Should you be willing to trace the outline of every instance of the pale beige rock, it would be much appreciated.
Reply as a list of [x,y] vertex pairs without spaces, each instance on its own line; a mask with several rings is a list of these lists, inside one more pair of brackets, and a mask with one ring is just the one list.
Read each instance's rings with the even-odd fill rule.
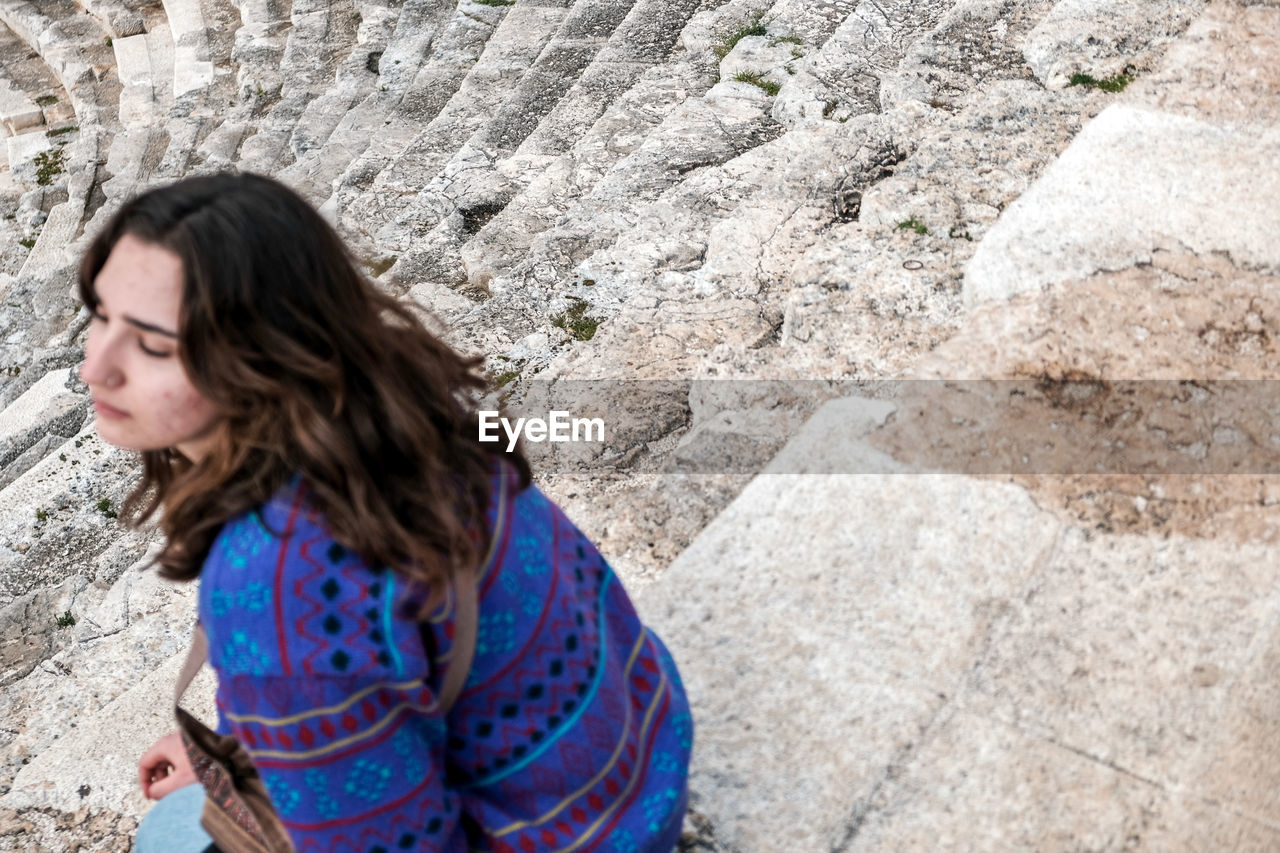
[[1280,159],[1280,130],[1268,125],[1243,125],[1228,129],[1195,119],[1115,104],[1091,121],[1037,183],[1008,208],[977,249],[965,272],[965,300],[970,306],[1041,289],[1047,285],[1150,261],[1153,249],[1181,249],[1204,255],[1226,251],[1237,264],[1280,272],[1280,251],[1269,223],[1280,217],[1280,176],[1265,165]]
[[[820,849],[831,847],[846,832],[851,804],[875,791],[883,771],[956,691],[988,640],[993,620],[1009,608],[1050,551],[1059,526],[1016,488],[955,477],[764,474],[752,482],[640,599],[641,610],[674,651],[698,715],[693,780],[695,807],[716,824],[718,840],[735,850]],[[849,404],[832,404],[779,457],[802,455],[779,470],[824,470],[830,453],[858,452],[858,424],[848,420]],[[881,406],[857,404],[865,430],[887,414]],[[995,520],[1018,535],[1008,538],[987,535]]]

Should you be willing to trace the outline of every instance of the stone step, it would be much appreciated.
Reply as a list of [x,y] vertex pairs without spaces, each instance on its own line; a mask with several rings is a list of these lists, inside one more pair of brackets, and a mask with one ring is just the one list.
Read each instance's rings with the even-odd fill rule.
[[407,88],[428,57],[433,42],[456,11],[454,4],[436,0],[418,0],[401,7],[394,16],[390,10],[367,9],[357,40],[360,46],[344,62],[338,73],[339,86],[312,102],[295,132],[291,145],[298,159],[279,176],[320,205],[333,195],[333,183],[366,148],[374,137],[386,131],[392,114],[405,95]]
[[[476,219],[470,211],[483,210],[488,214],[504,205],[513,192],[504,176],[496,173],[493,164],[511,154],[561,100],[596,56],[631,7],[632,0],[615,0],[607,5],[578,3],[571,7],[555,33],[509,95],[457,150],[457,154],[442,167],[436,178],[426,184],[395,219],[377,232],[378,243],[397,251],[406,251],[415,239],[456,211],[465,219]],[[592,80],[591,86],[606,85],[601,78],[612,77],[602,66],[601,74]],[[628,79],[625,72],[621,81],[611,80],[615,88]],[[476,172],[476,164],[487,160],[489,165]]]
[[32,589],[51,588],[85,569],[111,542],[103,533],[115,524],[113,513],[119,508],[134,472],[127,454],[102,443],[90,422],[75,435],[0,491],[0,540],[9,544],[0,554],[0,604],[7,604]]
[[176,99],[190,93],[201,92],[213,83],[214,71],[208,36],[208,31],[199,0],[163,0],[165,10],[174,47],[172,92]]
[[[661,361],[672,369],[732,361],[737,370],[764,370],[775,375],[845,375],[855,363],[872,374],[899,369],[953,328],[962,310],[955,285],[973,248],[968,231],[980,235],[981,216],[1014,199],[1026,183],[997,184],[984,177],[1004,163],[1017,163],[1018,174],[1034,175],[1050,161],[1079,123],[1080,92],[1036,98],[1036,123],[1004,118],[1014,100],[1027,98],[1014,67],[1012,90],[973,95],[971,111],[958,114],[910,101],[881,119],[874,112],[861,118],[835,111],[791,114],[792,130],[768,146],[694,175],[666,190],[646,211],[644,186],[627,186],[627,179],[661,174],[662,164],[642,168],[623,160],[566,219],[574,224],[540,235],[510,279],[496,278],[493,289],[518,312],[535,316],[540,302],[523,296],[530,290],[552,307],[557,282],[569,282],[568,294],[587,303],[591,316],[605,320],[627,303],[616,335],[603,323],[599,341],[573,346],[556,370],[598,371],[600,352],[624,352],[626,362],[657,363],[644,351],[653,335],[672,344]],[[798,59],[811,79],[847,79],[851,63],[907,57],[914,43],[902,32],[891,42],[867,24],[873,12],[884,25],[911,17],[864,3],[815,54]],[[935,40],[946,10],[916,8],[915,40]],[[723,59],[722,68],[770,48],[769,37],[748,37]],[[917,215],[936,236],[923,241],[897,226]],[[871,264],[878,291],[870,294],[854,286]],[[721,82],[705,98],[743,90],[744,84]],[[601,198],[620,199],[634,211],[624,219]],[[859,31],[870,40],[865,51],[855,48],[847,36]],[[705,322],[713,317],[733,334],[709,334]],[[803,76],[784,74],[779,99]],[[540,271],[542,282],[531,286],[528,270]],[[913,149],[930,139],[929,148],[912,159]],[[990,49],[998,55],[1015,50],[999,43]],[[626,223],[622,232],[607,217]],[[830,160],[813,154],[828,148]]]
[[100,26],[115,39],[143,34],[145,29],[142,15],[119,0],[75,0],[81,7],[98,21]]
[[[672,649],[697,714],[692,806],[711,822],[719,849],[925,850],[944,837],[951,848],[1028,847],[1045,838],[1115,839],[1139,814],[1152,821],[1144,849],[1164,849],[1208,818],[1226,838],[1255,822],[1247,752],[1256,749],[1259,684],[1274,684],[1276,602],[1265,569],[1276,557],[1274,544],[1138,537],[1081,529],[1043,507],[1020,485],[953,474],[915,474],[869,439],[888,428],[893,404],[853,398],[828,404],[656,583],[637,593],[637,607]],[[977,817],[954,808],[956,791],[982,806]],[[1094,791],[1108,791],[1106,810],[1091,801]],[[1204,804],[1195,814],[1183,814],[1183,800]],[[1073,805],[1042,805],[1065,796]]]
[[123,129],[112,137],[105,166],[111,177],[102,183],[102,189],[110,202],[99,211],[87,230],[91,232],[113,212],[119,202],[132,196],[143,186],[154,169],[156,156],[169,144],[169,134],[165,127],[165,120],[173,104],[174,45],[167,25],[158,24],[145,34],[116,39],[113,43],[118,76],[123,87],[120,96],[119,117]]
[[69,0],[49,0],[38,7],[24,0],[1,0],[0,5],[0,21],[37,53],[55,75],[70,98],[77,117],[83,123],[100,123],[111,118],[116,97],[115,85],[105,78],[113,63],[111,48],[107,44],[108,34],[98,26],[97,22]]
[[[5,760],[0,775],[9,791],[0,800],[0,807],[22,810],[44,807],[106,809],[140,814],[147,807],[137,783],[136,761],[145,747],[174,728],[169,701],[195,619],[195,586],[162,581],[154,571],[142,571],[145,561],[126,570],[114,584],[90,583],[74,597],[58,602],[76,620],[74,626],[56,630],[68,645],[3,692],[7,727],[22,734],[6,736]],[[216,681],[207,669],[194,681],[183,705],[206,722],[217,720],[213,697]],[[83,778],[87,788],[54,784],[54,779]],[[48,622],[62,612],[51,611]]]
[[[66,95],[48,93],[37,102],[44,107],[46,121],[52,112],[60,117],[52,147],[37,168],[36,185],[21,201],[20,209],[38,231],[34,236],[35,242],[9,286],[0,335],[4,357],[14,362],[22,361],[24,351],[44,346],[48,339],[62,330],[75,312],[69,286],[79,256],[72,247],[81,230],[100,155],[115,129],[120,87],[113,74],[114,59],[108,36],[93,18],[69,0],[51,0],[38,8],[21,0],[5,0],[0,5],[0,22],[25,42],[61,84]],[[63,96],[74,112],[65,113]],[[11,305],[23,308],[18,318]]]
[[[51,435],[59,437],[58,444],[78,432],[83,422],[88,406],[86,395],[67,390],[68,372],[64,369],[50,372],[40,379],[0,412],[0,481],[11,482],[23,472],[19,461],[34,444]],[[28,467],[39,459],[28,461]]]
[[[446,53],[440,66],[429,64],[406,98],[413,104],[420,99],[413,94],[420,84],[432,84],[456,62],[464,65],[471,55],[478,57],[456,90],[405,149],[378,171],[370,186],[341,211],[348,231],[393,252],[398,244],[377,235],[387,224],[395,221],[412,202],[431,178],[440,179],[439,173],[466,141],[482,127],[538,57],[566,15],[564,8],[520,4],[508,7],[492,7],[469,3],[465,23],[457,22],[442,48],[461,48],[459,57]],[[483,43],[467,38],[473,34],[484,35]]]
[[527,171],[523,158],[563,154],[594,125],[596,121],[620,95],[632,89],[647,70],[667,61],[682,30],[699,5],[691,0],[639,0],[628,7],[618,7],[617,12],[625,12],[625,18],[608,33],[603,25],[592,22],[586,32],[597,37],[607,37],[607,41],[580,76],[551,110],[519,144],[514,156],[503,161],[502,169],[509,177]]
[[292,25],[286,9],[268,0],[243,0],[239,5],[240,26],[234,26],[234,19],[226,23],[227,30],[234,33],[227,66],[235,66],[235,99],[239,103],[228,110],[196,150],[210,168],[230,169],[236,163],[244,140],[257,130],[257,118],[277,98],[283,86],[280,67],[288,32]]
[[[383,119],[383,125],[364,142],[349,139],[349,135],[341,126],[333,144],[361,150],[359,156],[351,159],[342,174],[336,178],[325,208],[333,212],[347,211],[362,194],[367,192],[389,163],[398,158],[447,105],[475,67],[485,49],[487,40],[495,28],[483,18],[467,10],[473,4],[461,4],[420,51],[424,55],[407,84],[397,76],[386,84],[393,106]],[[391,61],[393,72],[412,63],[406,56],[398,67],[394,63],[396,54],[388,53],[380,63],[380,73],[385,74],[387,61]],[[349,125],[352,132],[367,119],[368,109],[361,109]],[[477,7],[496,16],[501,8]],[[373,101],[381,110],[381,96]]]
[[42,111],[21,89],[15,88],[10,79],[0,79],[0,121],[8,135],[12,136],[42,124],[44,120]]
[[[675,38],[686,47],[677,59],[647,73],[598,119],[574,136],[573,147],[569,154],[538,169],[533,178],[523,177],[524,189],[460,249],[468,275],[494,276],[528,258],[541,234],[578,207],[589,208],[592,190],[687,98],[702,95],[714,81],[709,66],[715,61],[710,49],[718,41],[717,32],[732,32],[754,19],[752,11],[730,8],[698,15],[677,34],[672,31],[665,41],[659,32],[683,23],[688,11],[683,6],[668,4],[658,7],[643,2],[635,7],[613,42],[602,52],[601,59],[633,49],[631,45],[644,44],[659,52]],[[556,149],[568,139],[550,119],[510,158],[498,166],[514,182],[544,144]]]
[[250,130],[240,146],[238,167],[243,170],[273,174],[293,162],[295,158],[289,143],[310,102],[330,89],[333,85],[337,68],[355,47],[359,23],[358,7],[349,0],[337,0],[331,3],[320,0],[300,0],[292,5],[290,23],[279,65],[279,88],[273,92],[264,91],[263,98],[279,95],[280,100],[265,115],[247,126]]

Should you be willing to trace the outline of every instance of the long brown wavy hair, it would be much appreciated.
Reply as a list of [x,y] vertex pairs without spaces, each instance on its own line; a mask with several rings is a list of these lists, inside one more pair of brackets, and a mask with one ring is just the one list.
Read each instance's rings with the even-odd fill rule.
[[119,239],[126,234],[173,252],[181,259],[184,279],[177,354],[193,385],[215,405],[221,418],[211,452],[194,464],[172,448],[143,451],[141,481],[125,502],[120,516],[136,527],[162,509],[161,527],[168,541],[157,559],[161,574],[176,581],[197,578],[212,543],[226,520],[258,508],[299,473],[313,505],[325,514],[332,536],[374,566],[389,566],[425,584],[435,584],[474,564],[487,541],[486,513],[496,456],[515,466],[523,488],[531,479],[524,455],[479,442],[474,403],[486,384],[478,372],[481,358],[464,358],[426,329],[418,315],[362,275],[339,236],[307,202],[279,182],[249,173],[192,177],[148,192],[125,203],[92,242],[79,269],[79,294],[88,309],[98,310],[94,281]]

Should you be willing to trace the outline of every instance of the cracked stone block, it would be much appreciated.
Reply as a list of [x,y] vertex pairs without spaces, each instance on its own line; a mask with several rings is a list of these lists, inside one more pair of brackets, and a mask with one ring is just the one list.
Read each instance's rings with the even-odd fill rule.
[[1020,198],[1010,205],[979,246],[966,270],[964,289],[966,304],[1003,300],[1059,282],[1084,278],[1100,270],[1117,270],[1150,261],[1152,249],[1176,247],[1199,254],[1228,253],[1236,264],[1280,272],[1280,244],[1275,239],[1273,223],[1280,220],[1280,173],[1270,166],[1280,159],[1280,130],[1273,125],[1239,125],[1227,128],[1190,118],[1117,104],[1103,111],[1079,133],[1068,148]]
[[715,823],[717,839],[737,850],[773,850],[783,838],[796,850],[829,849],[858,800],[870,796],[885,771],[959,688],[998,619],[1013,603],[1052,545],[1059,526],[1017,487],[954,476],[826,473],[835,454],[865,455],[869,470],[896,468],[859,439],[892,411],[885,404],[851,399],[827,403],[777,457],[670,567],[660,583],[641,589],[640,610],[672,649],[697,713],[692,783],[695,807]]

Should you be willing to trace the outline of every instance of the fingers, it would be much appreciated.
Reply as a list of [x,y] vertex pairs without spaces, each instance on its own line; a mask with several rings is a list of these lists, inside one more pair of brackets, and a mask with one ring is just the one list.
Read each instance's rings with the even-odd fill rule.
[[178,787],[195,781],[195,777],[183,746],[179,733],[173,732],[161,738],[146,751],[138,762],[139,783],[143,793],[148,799],[159,799]]
[[170,772],[168,774],[152,783],[147,796],[153,799],[162,799],[169,794],[178,789],[196,781],[194,773]]

